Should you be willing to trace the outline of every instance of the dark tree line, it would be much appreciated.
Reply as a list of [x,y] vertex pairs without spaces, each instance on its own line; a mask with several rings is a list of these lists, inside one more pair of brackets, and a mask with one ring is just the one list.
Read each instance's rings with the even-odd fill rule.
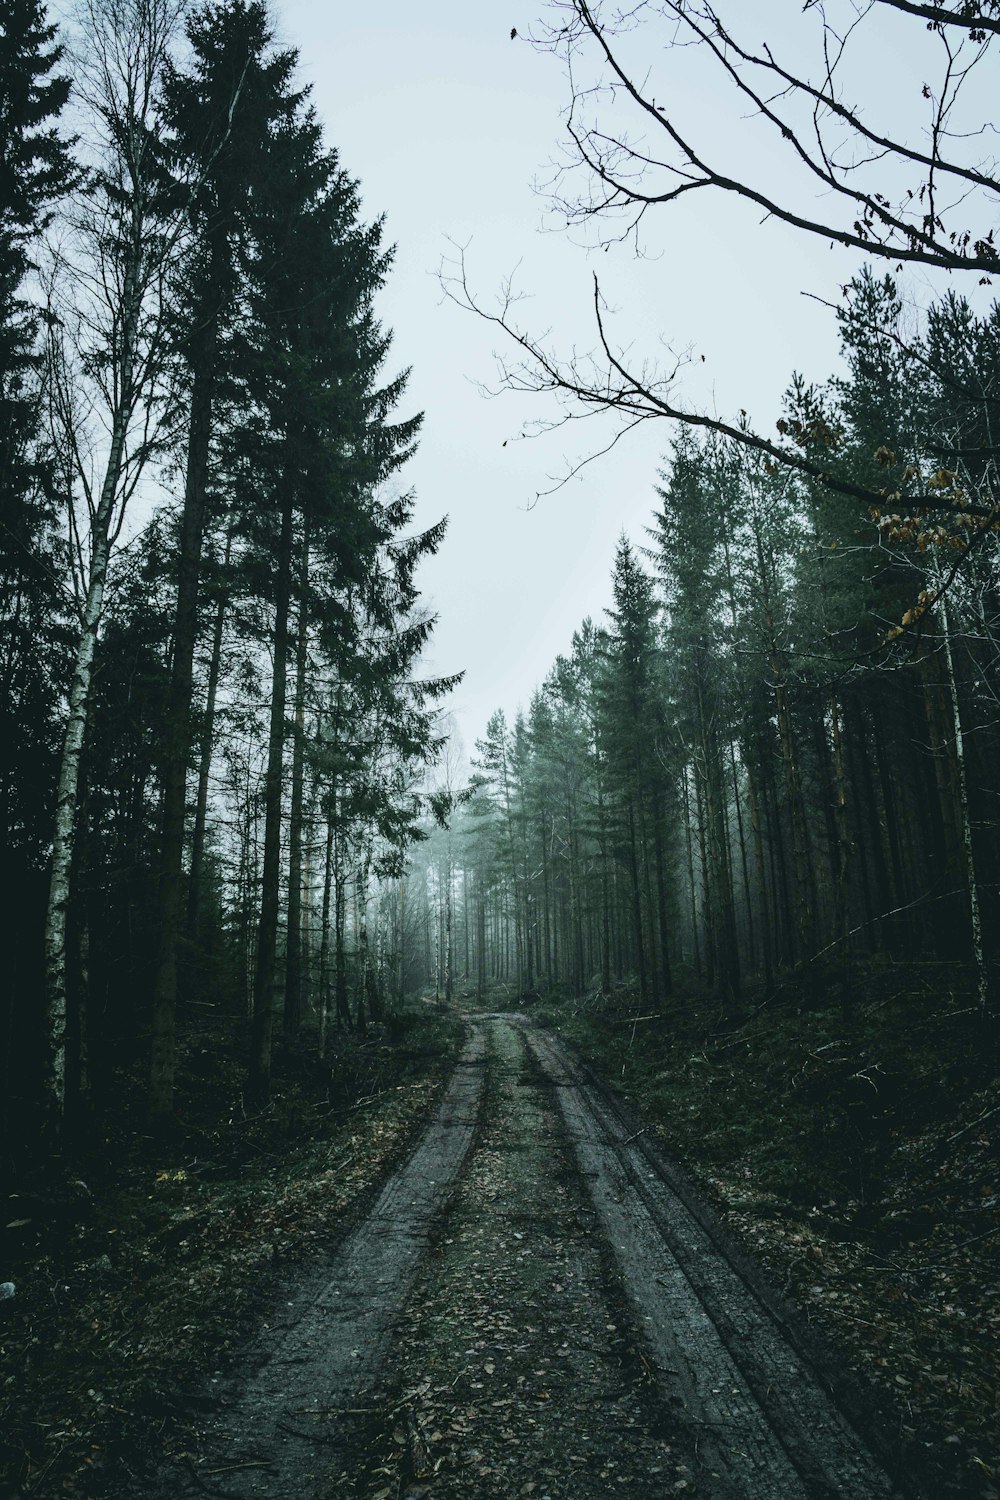
[[[461,826],[469,853],[446,900],[464,913],[477,985],[498,978],[518,989],[634,980],[645,1004],[666,1006],[680,976],[694,976],[736,1006],[749,978],[819,961],[842,966],[844,1003],[849,1008],[848,957],[861,952],[971,960],[987,1007],[997,891],[996,742],[998,307],[978,315],[959,289],[930,305],[916,334],[903,314],[895,277],[910,263],[987,287],[998,269],[989,84],[999,22],[995,0],[957,5],[808,5],[787,36],[753,37],[738,6],[700,0],[617,7],[599,0],[553,0],[530,42],[563,60],[568,87],[562,162],[551,187],[554,213],[602,247],[649,244],[665,216],[690,195],[725,196],[767,219],[869,258],[837,309],[847,373],[818,388],[793,380],[774,434],[696,410],[677,389],[686,356],[665,366],[616,344],[609,308],[595,275],[590,316],[594,347],[565,354],[524,325],[510,283],[491,307],[472,290],[464,254],[442,274],[451,298],[500,331],[499,388],[544,395],[553,405],[539,429],[604,418],[603,452],[646,421],[677,423],[647,544],[619,546],[608,623],[587,622],[514,729],[495,717],[480,748],[478,791]],[[922,85],[873,98],[868,65],[880,47],[879,17],[925,67]],[[740,133],[709,140],[689,80],[697,74],[739,113]]]
[[[421,769],[440,749],[436,705],[450,682],[421,679],[416,665],[433,623],[420,608],[415,569],[442,541],[444,522],[420,533],[397,475],[415,446],[421,419],[398,415],[407,376],[387,374],[391,341],[374,308],[392,259],[380,223],[361,219],[358,185],[327,145],[290,51],[278,48],[262,0],[221,0],[190,9],[167,0],[91,0],[71,60],[39,0],[16,0],[0,25],[0,125],[4,138],[0,236],[0,602],[3,612],[2,873],[12,937],[0,1030],[7,1167],[23,1166],[43,1140],[50,1151],[113,1105],[119,1067],[146,1068],[149,1124],[169,1128],[187,1033],[197,1014],[212,1011],[244,1048],[249,1099],[267,1100],[275,1025],[324,1052],[334,1026],[362,1026],[385,1005],[385,962],[371,958],[367,913],[380,881],[396,879],[408,844],[422,835]],[[73,73],[75,138],[63,126]]]
[[513,727],[497,713],[478,746],[472,798],[450,829],[447,859],[435,858],[427,885],[437,968],[481,989],[503,982],[514,993],[634,984],[643,1008],[668,1011],[699,985],[738,1009],[750,984],[814,964],[839,987],[846,1014],[853,1005],[852,960],[873,955],[971,963],[986,1008],[998,926],[1000,739],[997,715],[1000,614],[996,536],[962,509],[996,495],[995,425],[1000,415],[1000,306],[979,318],[957,294],[932,305],[920,336],[901,339],[903,310],[894,280],[865,272],[853,282],[839,316],[845,374],[820,387],[793,380],[779,427],[858,489],[894,491],[902,476],[953,497],[957,515],[933,524],[887,506],[881,513],[840,489],[781,466],[736,440],[682,430],[667,458],[644,546],[620,542],[612,571],[613,602],[604,624],[586,621]]

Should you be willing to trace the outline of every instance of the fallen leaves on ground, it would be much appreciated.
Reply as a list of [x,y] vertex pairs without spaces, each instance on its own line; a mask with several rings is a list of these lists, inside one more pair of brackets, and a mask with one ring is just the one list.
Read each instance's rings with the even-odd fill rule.
[[626,1021],[637,1002],[626,991],[598,1005],[576,1002],[551,1011],[552,1022],[637,1104],[664,1153],[684,1162],[746,1248],[821,1329],[846,1363],[870,1379],[892,1409],[914,1465],[976,1500],[1000,1500],[1000,1424],[997,1419],[997,1350],[1000,1331],[998,1105],[995,1052],[979,1034],[971,973],[958,965],[887,965],[858,969],[850,1010],[823,1000],[820,974],[805,977],[711,1025],[692,1010],[641,1028],[641,1048]]
[[0,1330],[0,1359],[7,1374],[0,1385],[0,1475],[38,1500],[138,1492],[135,1468],[170,1430],[188,1398],[210,1371],[224,1364],[291,1266],[319,1254],[342,1234],[433,1106],[441,1073],[455,1051],[457,1031],[422,1077],[404,1076],[403,1083],[392,1082],[392,1059],[384,1059],[383,1085],[358,1108],[352,1100],[328,1115],[317,1113],[308,1138],[257,1154],[247,1166],[205,1171],[197,1158],[170,1166],[135,1165],[110,1194],[96,1201],[88,1220],[26,1260]]
[[495,1069],[499,1082],[487,1099],[483,1133],[403,1322],[392,1357],[399,1382],[376,1399],[386,1413],[369,1438],[369,1466],[361,1483],[344,1474],[329,1492],[372,1500],[415,1500],[419,1497],[576,1500],[616,1495],[659,1497],[694,1493],[693,1461],[663,1410],[629,1318],[609,1253],[593,1230],[593,1217],[549,1095],[523,1057],[523,1040],[511,1035]]

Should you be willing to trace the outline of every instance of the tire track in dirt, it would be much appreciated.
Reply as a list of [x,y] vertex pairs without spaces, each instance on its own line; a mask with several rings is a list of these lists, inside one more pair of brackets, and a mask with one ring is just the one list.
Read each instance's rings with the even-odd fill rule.
[[524,1028],[503,1016],[486,1018],[491,1037],[483,1126],[393,1342],[396,1370],[373,1401],[384,1415],[372,1426],[362,1480],[347,1470],[331,1475],[327,1500],[412,1500],[424,1496],[450,1500],[607,1500],[616,1494],[658,1500],[695,1493],[690,1452],[677,1417],[661,1399],[625,1299],[613,1259],[599,1232],[551,1088],[525,1044]]
[[629,1135],[627,1125],[598,1087],[589,1081],[556,1038],[526,1028],[528,1044],[551,1083],[603,1231],[613,1247],[630,1302],[653,1352],[665,1395],[682,1401],[688,1418],[702,1434],[699,1446],[709,1491],[754,1500],[890,1500],[899,1493],[766,1308],[720,1252],[714,1240],[671,1188],[654,1150]]
[[206,1493],[246,1500],[257,1496],[306,1498],[334,1461],[339,1425],[348,1428],[358,1392],[370,1386],[383,1360],[391,1331],[407,1300],[433,1228],[440,1215],[474,1138],[483,1094],[486,1042],[484,1027],[475,1024],[436,1112],[409,1159],[387,1182],[365,1220],[351,1232],[326,1265],[305,1280],[286,1307],[281,1326],[265,1326],[243,1353],[240,1372],[220,1388],[220,1409],[206,1419],[198,1435],[199,1467],[173,1468],[155,1492],[164,1498]]

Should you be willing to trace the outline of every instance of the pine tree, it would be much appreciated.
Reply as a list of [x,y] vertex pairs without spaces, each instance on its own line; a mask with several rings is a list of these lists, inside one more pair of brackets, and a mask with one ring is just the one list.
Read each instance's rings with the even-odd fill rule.
[[56,123],[69,95],[69,80],[57,73],[63,53],[40,0],[13,0],[0,19],[0,325],[0,883],[7,894],[10,929],[32,937],[14,946],[0,1019],[0,1133],[15,1142],[6,1106],[21,1089],[15,1059],[36,1052],[34,1029],[41,1006],[39,915],[44,906],[44,853],[50,825],[58,752],[58,703],[64,683],[69,636],[52,468],[40,431],[43,378],[38,348],[39,314],[32,295],[31,276],[43,233],[57,204],[76,179],[71,143],[60,137]]
[[71,156],[71,144],[60,136],[55,123],[69,98],[70,84],[66,76],[53,75],[64,54],[40,0],[11,0],[0,23],[0,139],[4,144],[0,163],[0,494],[3,556],[6,562],[18,505],[35,487],[30,451],[37,434],[38,309],[25,294],[25,283],[38,250],[38,237],[50,221],[54,204],[69,190],[78,175]]
[[[656,995],[660,1002],[672,989],[663,844],[665,786],[656,752],[664,748],[659,650],[656,625],[659,609],[649,575],[643,570],[624,536],[618,544],[612,577],[613,603],[607,651],[607,669],[602,678],[601,697],[602,737],[608,762],[609,785],[618,822],[619,847],[629,884],[634,953],[642,1002],[646,1004]],[[660,873],[654,893],[651,871]]]
[[310,110],[300,110],[287,129],[273,136],[268,153],[268,189],[258,230],[251,305],[260,339],[247,387],[261,416],[261,479],[267,488],[262,511],[251,523],[272,548],[273,663],[268,761],[265,783],[265,836],[251,1050],[251,1088],[259,1096],[267,1095],[277,971],[281,864],[282,789],[296,545],[306,523],[317,557],[349,581],[363,585],[376,558],[381,533],[371,497],[410,454],[420,419],[388,421],[406,383],[403,375],[381,387],[376,383],[391,342],[373,317],[372,300],[387,272],[390,258],[381,248],[381,222],[365,227],[359,223],[358,189],[332,152],[322,150],[318,123]]
[[153,1021],[150,1110],[155,1121],[166,1121],[172,1105],[178,958],[184,908],[182,883],[188,763],[192,745],[191,709],[203,538],[210,499],[209,469],[219,388],[224,374],[224,340],[232,322],[243,285],[256,201],[268,190],[263,172],[268,138],[287,125],[301,101],[289,84],[295,55],[271,52],[272,40],[265,7],[255,0],[207,5],[187,21],[187,36],[192,60],[186,73],[169,66],[164,82],[164,113],[190,227],[190,245],[177,273],[176,331],[188,394],[188,425],[170,697],[163,757],[163,824],[160,884],[159,953]]

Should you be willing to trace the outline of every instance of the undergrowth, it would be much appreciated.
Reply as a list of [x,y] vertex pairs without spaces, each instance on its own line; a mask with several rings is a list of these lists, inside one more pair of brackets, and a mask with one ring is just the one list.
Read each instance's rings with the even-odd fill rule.
[[456,1056],[461,1026],[424,1006],[371,1030],[367,1038],[338,1034],[325,1065],[304,1050],[277,1048],[272,1099],[263,1111],[248,1111],[242,1093],[243,1070],[220,1038],[205,1030],[186,1037],[176,1133],[169,1144],[155,1142],[141,1130],[142,1077],[122,1074],[113,1128],[96,1131],[74,1161],[77,1184],[21,1189],[8,1200],[0,1256],[0,1280],[13,1283],[16,1295],[0,1304],[0,1497],[92,1496],[142,1492],[141,1469],[166,1438],[208,1371],[224,1365],[277,1285],[282,1270],[323,1250],[343,1234],[431,1107],[438,1084]]

